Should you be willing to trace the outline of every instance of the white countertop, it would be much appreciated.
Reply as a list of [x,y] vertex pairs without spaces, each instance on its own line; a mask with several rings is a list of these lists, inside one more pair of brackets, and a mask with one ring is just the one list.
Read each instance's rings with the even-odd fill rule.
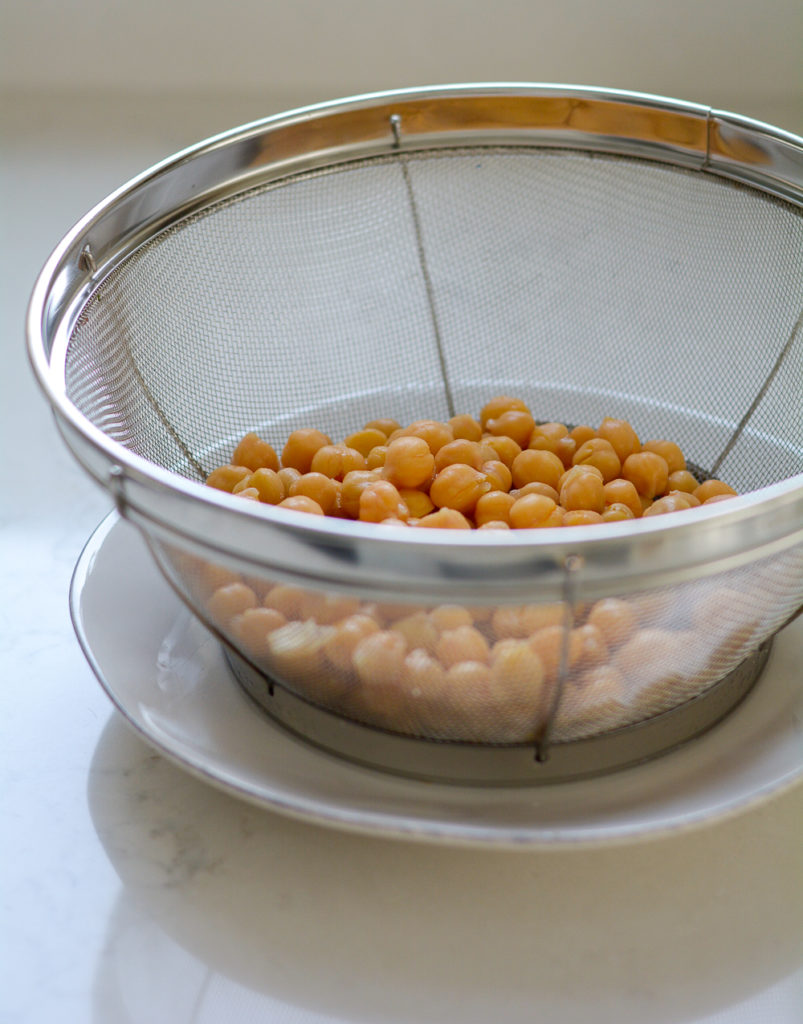
[[[212,788],[165,760],[131,732],[100,689],[76,642],[66,603],[70,576],[84,543],[111,505],[69,457],[27,367],[22,330],[24,307],[35,276],[51,248],[81,214],[132,175],[194,140],[270,112],[256,101],[158,104],[91,100],[67,106],[45,98],[8,105],[3,113],[3,331],[0,601],[1,754],[5,828],[0,850],[3,868],[5,944],[0,1017],[7,1024],[186,1024],[191,1022],[498,1021],[794,1024],[803,1008],[802,785],[732,818],[679,835],[597,849],[502,852],[462,849],[346,834],[260,810]],[[778,645],[800,645],[800,630],[780,635]]]

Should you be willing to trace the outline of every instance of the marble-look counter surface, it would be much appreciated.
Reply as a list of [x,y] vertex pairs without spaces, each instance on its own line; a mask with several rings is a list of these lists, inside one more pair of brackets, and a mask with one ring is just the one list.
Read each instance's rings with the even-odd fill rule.
[[[0,1019],[9,1024],[198,1024],[205,1022],[467,1021],[632,1022],[659,1024],[794,1024],[803,1008],[803,879],[801,867],[802,786],[741,814],[680,835],[603,848],[506,853],[435,846],[341,833],[266,812],[212,788],[165,760],[131,732],[100,689],[75,640],[66,601],[71,571],[84,543],[111,505],[71,461],[25,363],[22,316],[33,279],[51,247],[84,211],[131,175],[195,139],[269,112],[253,100],[216,106],[88,103],[70,112],[33,100],[8,105],[3,113],[5,234],[2,308],[3,326],[0,602],[0,739],[3,802],[4,976],[0,989]],[[778,644],[800,646],[801,630],[781,635]]]

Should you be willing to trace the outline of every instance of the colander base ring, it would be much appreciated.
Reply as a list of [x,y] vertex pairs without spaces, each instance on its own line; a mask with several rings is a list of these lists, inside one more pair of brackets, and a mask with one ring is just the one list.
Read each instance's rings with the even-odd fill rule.
[[700,695],[650,719],[588,738],[550,744],[546,760],[537,760],[533,744],[499,745],[433,740],[395,733],[356,722],[310,703],[255,668],[233,649],[223,643],[224,659],[236,681],[269,717],[298,739],[322,751],[367,768],[422,781],[480,786],[526,786],[557,783],[602,775],[652,760],[704,734],[727,716],[749,694],[766,665],[772,645],[771,637],[732,670]]

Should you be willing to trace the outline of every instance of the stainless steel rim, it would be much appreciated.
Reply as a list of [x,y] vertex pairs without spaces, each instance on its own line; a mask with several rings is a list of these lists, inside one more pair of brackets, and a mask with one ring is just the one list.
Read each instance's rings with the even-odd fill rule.
[[581,565],[582,585],[589,599],[611,593],[613,575],[622,591],[671,584],[726,570],[784,550],[803,539],[803,479],[800,475],[714,507],[690,511],[679,524],[666,517],[636,522],[625,532],[615,524],[560,531],[521,532],[510,536],[433,536],[441,531],[383,531],[339,521],[310,522],[308,517],[262,507],[244,509],[241,503],[151,464],[111,440],[81,415],[65,396],[64,362],[69,335],[87,299],[117,265],[156,233],[215,202],[273,180],[341,162],[400,151],[482,144],[576,148],[662,161],[730,179],[797,205],[803,205],[803,140],[781,130],[719,110],[644,94],[556,85],[494,83],[384,92],[311,107],[266,119],[207,140],[151,168],[100,203],[59,244],[36,282],[26,319],[31,365],[55,412],[67,444],[88,472],[115,495],[119,510],[150,535],[251,567],[256,563],[277,575],[366,594],[402,595],[470,601],[517,600],[530,591],[536,573],[544,599],[558,598],[565,585],[567,564]]

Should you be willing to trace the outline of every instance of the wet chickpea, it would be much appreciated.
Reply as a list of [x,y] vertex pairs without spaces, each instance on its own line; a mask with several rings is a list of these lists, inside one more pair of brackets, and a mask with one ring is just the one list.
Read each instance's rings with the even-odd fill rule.
[[623,504],[629,509],[633,517],[638,518],[642,516],[642,503],[635,485],[630,481],[620,477],[605,483],[603,489],[606,505]]
[[474,520],[478,527],[491,522],[502,522],[506,525],[510,525],[510,509],[517,499],[512,495],[501,490],[492,490],[480,496],[474,510]]
[[642,450],[652,452],[659,455],[664,459],[668,466],[669,474],[686,470],[686,461],[682,451],[676,443],[666,440],[652,440],[644,442]]
[[340,487],[337,482],[321,473],[311,471],[299,477],[290,487],[288,497],[306,496],[316,502],[320,507],[325,515],[333,514],[337,506]]
[[232,493],[244,499],[259,503],[260,499],[258,490],[253,487],[242,487],[239,485]]
[[539,656],[525,640],[506,639],[497,642],[492,649],[490,655],[490,673],[491,681],[505,696],[506,702],[515,713],[529,717],[539,710],[544,694],[544,667]]
[[[364,425],[364,430],[376,430],[380,432],[384,435],[385,441],[393,433],[401,428],[401,424],[395,420],[390,418],[380,419],[370,421]],[[379,443],[385,443],[384,441]]]
[[664,458],[654,452],[642,451],[628,456],[622,466],[622,477],[630,481],[641,496],[650,499],[665,492],[667,486],[669,471],[668,466]]
[[354,650],[363,639],[380,631],[380,627],[375,618],[362,614],[354,614],[336,624],[331,635],[324,644],[324,654],[333,667],[342,671],[346,671],[352,669],[352,658]]
[[400,633],[387,630],[380,630],[361,639],[354,648],[352,656],[352,664],[362,682],[370,686],[397,683],[400,677],[403,663],[408,647],[406,640]]
[[433,456],[437,454],[443,446],[454,440],[451,428],[446,424],[432,420],[417,420],[402,430],[400,436],[418,437],[426,442]]
[[593,623],[587,623],[573,630],[577,647],[577,666],[583,668],[588,668],[601,665],[607,662],[609,655],[608,647],[603,632]]
[[[444,697],[446,672],[440,662],[425,650],[419,647],[410,651],[405,658],[402,670],[402,683],[405,689],[414,700],[427,703],[432,700],[438,702]],[[439,722],[427,719],[427,724],[430,729],[437,730]]]
[[511,396],[503,395],[499,395],[489,400],[482,408],[480,414],[480,424],[485,429],[489,420],[496,419],[508,411],[521,411],[527,413],[530,411],[524,402],[520,399]]
[[483,431],[479,422],[469,415],[458,415],[449,419],[448,424],[452,431],[455,440],[465,440],[477,442],[481,440]]
[[462,626],[469,626],[473,624],[474,620],[470,610],[463,605],[445,604],[432,608],[428,614],[431,622],[439,632],[456,629]]
[[370,470],[383,468],[386,462],[387,450],[387,445],[378,445],[371,449],[366,458],[366,468]]
[[222,566],[207,562],[201,562],[197,568],[197,588],[202,597],[208,597],[216,590],[233,583],[242,583],[243,579],[240,575]]
[[235,449],[232,456],[232,463],[236,465],[245,466],[253,471],[263,468],[274,470],[279,470],[279,459],[273,447],[267,442],[263,440],[254,432],[250,432],[243,437]]
[[509,491],[512,485],[512,474],[509,468],[502,462],[498,460],[490,460],[483,463],[480,469],[493,490]]
[[436,475],[430,487],[430,497],[436,507],[454,509],[466,515],[471,515],[479,498],[491,489],[491,485],[482,473],[469,466],[461,464],[454,464],[446,467]]
[[347,472],[366,470],[365,457],[358,451],[345,445],[326,445],[318,449],[313,456],[310,467],[312,471],[317,472],[336,480],[342,481]]
[[271,608],[261,607],[247,608],[243,613],[235,617],[231,623],[232,635],[254,656],[263,657],[269,652],[268,641],[268,634],[286,624],[287,620],[280,612]]
[[521,446],[509,436],[500,436],[488,434],[484,436],[482,441],[484,461],[500,461],[510,468],[515,458],[522,450]]
[[688,493],[693,493],[700,483],[689,470],[681,470],[670,473],[668,479],[667,487],[669,491],[679,490]]
[[636,518],[631,508],[623,503],[618,502],[607,505],[601,516],[603,522],[619,522],[629,520]]
[[274,630],[267,637],[268,654],[271,669],[278,674],[286,677],[302,686],[306,692],[322,671],[325,664],[323,651],[326,642],[331,638],[333,627],[323,627],[312,621],[290,622]]
[[409,649],[422,648],[431,654],[435,651],[441,634],[427,613],[423,611],[418,611],[397,620],[391,625],[390,629],[400,633],[405,639]]
[[206,608],[210,617],[215,624],[224,627],[228,627],[234,617],[240,615],[248,609],[257,607],[258,599],[253,589],[242,583],[234,582],[217,588],[207,601]]
[[594,525],[604,522],[603,514],[590,509],[575,509],[564,511],[560,525],[568,527]]
[[579,661],[583,645],[582,640],[577,634],[575,630],[570,631],[568,637],[562,625],[551,625],[543,628],[535,632],[529,639],[530,646],[540,658],[547,679],[554,682],[559,675],[563,650],[566,646],[567,668],[570,672]]
[[623,463],[627,457],[641,450],[641,442],[629,421],[605,417],[599,427],[597,433],[599,437],[608,441],[614,449],[619,459]]
[[419,488],[431,480],[435,465],[435,459],[426,440],[421,437],[406,435],[397,438],[389,443],[382,472],[385,478],[399,488]]
[[314,454],[321,448],[332,444],[331,438],[317,429],[301,429],[293,432],[289,436],[281,453],[281,461],[282,467],[293,468],[303,474],[310,471]]
[[509,523],[501,520],[490,520],[477,525],[476,529],[489,530],[497,530],[508,531],[512,528]]
[[435,653],[442,665],[447,668],[462,661],[471,661],[483,663],[487,663],[490,654],[488,643],[484,636],[474,626],[464,625],[441,633],[437,641]]
[[572,460],[573,465],[592,465],[599,469],[602,474],[603,479],[606,483],[618,477],[621,469],[621,463],[617,454],[610,442],[602,438],[592,438],[581,445],[576,451]]
[[566,509],[567,513],[578,511],[591,511],[601,514],[605,508],[604,484],[601,478],[590,471],[572,475],[567,474],[560,488],[560,505]]
[[442,446],[435,457],[434,466],[436,474],[448,465],[457,464],[463,464],[468,465],[477,470],[481,469],[483,463],[481,447],[478,442],[461,439],[457,439]]
[[617,598],[603,598],[594,604],[588,614],[587,623],[597,628],[609,645],[617,645],[626,641],[636,628],[637,622],[636,614],[631,603],[625,600]]
[[419,528],[471,529],[471,525],[467,518],[460,512],[452,508],[444,507],[434,512],[419,519],[414,525]]
[[597,436],[596,431],[591,427],[587,425],[577,425],[569,432],[569,436],[574,440],[578,448],[587,441]]
[[546,484],[556,489],[565,469],[562,462],[558,456],[552,452],[547,450],[530,448],[521,452],[513,461],[511,468],[513,485],[518,488],[522,487],[528,483],[535,482]]
[[257,490],[260,501],[267,504],[276,505],[287,496],[284,484],[277,471],[266,468],[260,468],[252,473],[248,480],[248,486],[253,487]]
[[361,491],[359,498],[359,511],[358,516],[361,521],[379,523],[391,517],[403,521],[407,519],[408,515],[407,509],[396,487],[387,480],[379,480],[370,484]]
[[355,520],[359,515],[359,502],[362,491],[371,484],[382,478],[379,471],[370,470],[354,471],[347,474],[343,479],[340,490],[340,507],[344,515]]
[[328,593],[316,595],[318,599],[314,612],[314,618],[321,625],[333,625],[338,623],[350,616],[358,614],[362,607],[361,601],[357,598]]
[[706,480],[702,483],[692,492],[697,499],[702,503],[704,503],[714,496],[722,495],[729,496],[736,496],[736,491],[719,479],[712,478]]
[[316,515],[323,516],[324,512],[320,505],[313,499],[304,495],[298,495],[283,499],[276,507],[299,512]]
[[559,493],[557,489],[547,484],[537,481],[532,481],[519,488],[514,492],[516,497],[522,497],[528,494],[540,494],[552,499],[557,504],[559,501]]
[[531,434],[528,448],[536,450],[545,450],[556,454],[558,443],[569,435],[568,429],[564,424],[555,422],[547,422],[535,425]]
[[522,448],[527,448],[535,423],[530,412],[514,410],[507,410],[495,419],[488,420],[485,425],[485,430],[495,436],[504,436],[513,440]]
[[509,605],[500,606],[493,611],[491,618],[491,629],[498,640],[511,638],[526,639],[542,629],[561,625],[564,617],[563,605],[551,603],[552,604],[536,604],[519,606]]
[[718,494],[715,494],[707,498],[700,504],[709,505],[723,501],[726,501],[734,497],[735,495],[728,493],[722,493]]
[[687,509],[692,506],[682,497],[682,492],[677,492],[673,495],[665,495],[652,502],[643,512],[644,517],[651,517]]
[[288,620],[303,618],[306,603],[307,591],[300,588],[284,584],[276,584],[263,598],[263,606],[279,612]]
[[278,476],[285,490],[285,496],[288,494],[293,483],[301,477],[302,473],[298,470],[292,467],[282,467],[277,473]]
[[573,464],[572,460],[577,449],[578,445],[575,439],[567,435],[559,439],[556,443],[554,452],[561,460],[566,469],[570,468]]
[[359,451],[366,459],[373,448],[380,446],[385,446],[387,439],[386,435],[380,430],[376,428],[365,428],[346,437],[343,443],[347,447]]
[[541,527],[556,508],[556,504],[552,499],[540,494],[528,494],[516,499],[509,511],[509,521],[512,528],[517,529]]
[[232,493],[236,485],[246,479],[250,478],[252,472],[247,467],[230,464],[215,468],[206,478],[206,484],[211,487],[225,492]]
[[420,519],[434,511],[435,506],[428,494],[422,490],[406,488],[399,489],[400,496],[407,509],[407,518],[413,518]]

